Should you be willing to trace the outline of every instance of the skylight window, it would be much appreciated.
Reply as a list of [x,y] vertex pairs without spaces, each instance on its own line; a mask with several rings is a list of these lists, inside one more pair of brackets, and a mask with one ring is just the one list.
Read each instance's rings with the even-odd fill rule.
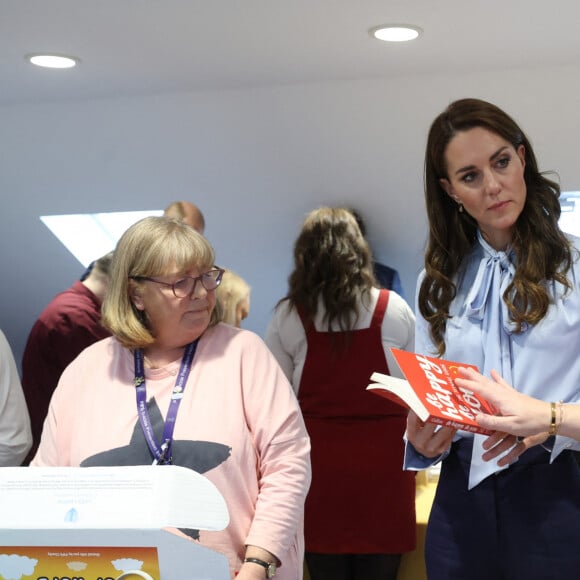
[[43,216],[39,218],[84,267],[114,249],[118,240],[126,229],[141,219],[153,215],[158,216],[163,214],[163,210],[152,210],[148,211],[114,212],[105,213]]
[[560,198],[561,210],[561,214],[559,222],[560,227],[567,233],[580,237],[580,191],[574,191],[570,192],[562,192]]

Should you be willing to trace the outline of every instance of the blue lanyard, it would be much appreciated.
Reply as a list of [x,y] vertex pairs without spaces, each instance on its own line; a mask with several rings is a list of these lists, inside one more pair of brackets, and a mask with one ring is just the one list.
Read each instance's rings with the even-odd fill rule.
[[165,420],[163,432],[163,443],[159,445],[154,434],[150,416],[147,406],[147,400],[144,367],[144,355],[142,349],[136,349],[134,352],[136,397],[139,420],[149,448],[154,458],[152,465],[162,464],[172,464],[172,446],[174,429],[179,407],[191,368],[193,359],[199,339],[186,346],[180,368],[172,394],[167,416]]

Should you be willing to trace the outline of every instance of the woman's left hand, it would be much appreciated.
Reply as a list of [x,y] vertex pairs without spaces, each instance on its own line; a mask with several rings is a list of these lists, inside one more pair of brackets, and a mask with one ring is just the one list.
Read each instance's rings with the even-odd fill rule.
[[516,461],[520,455],[533,446],[541,444],[548,438],[548,432],[529,436],[523,438],[496,431],[489,436],[482,444],[483,448],[487,451],[482,455],[483,461],[490,461],[494,459],[511,448],[511,450],[497,462],[498,466],[502,467],[510,464]]
[[265,568],[259,565],[251,563],[243,563],[240,569],[235,578],[237,580],[262,580],[266,577]]
[[[236,576],[236,580],[263,580],[266,576],[266,570],[263,565],[252,562],[244,562]],[[245,558],[255,558],[265,562],[277,562],[278,566],[280,564],[279,560],[271,553],[265,549],[254,545],[248,545],[246,548]]]

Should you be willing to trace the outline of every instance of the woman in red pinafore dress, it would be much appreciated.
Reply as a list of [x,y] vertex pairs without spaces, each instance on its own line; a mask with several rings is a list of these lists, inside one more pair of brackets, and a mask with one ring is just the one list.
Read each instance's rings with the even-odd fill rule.
[[414,473],[402,471],[406,412],[402,407],[366,391],[372,372],[390,373],[385,351],[391,346],[408,349],[413,346],[414,318],[408,306],[397,294],[375,288],[370,250],[350,212],[339,208],[321,208],[309,214],[295,245],[295,269],[291,276],[289,295],[279,303],[267,332],[266,341],[295,387],[311,440],[312,483],[305,505],[305,538],[307,563],[312,580],[395,580],[401,554],[415,548]]

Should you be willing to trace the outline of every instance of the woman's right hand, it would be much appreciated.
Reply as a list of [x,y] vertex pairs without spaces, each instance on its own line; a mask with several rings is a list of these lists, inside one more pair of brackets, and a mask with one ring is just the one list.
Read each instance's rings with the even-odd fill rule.
[[551,403],[532,398],[517,391],[502,378],[497,371],[491,370],[491,380],[471,368],[459,368],[455,382],[460,387],[474,392],[484,398],[496,408],[497,415],[480,414],[476,416],[477,423],[490,430],[508,433],[518,436],[530,436],[542,433],[547,434],[551,420]]
[[407,438],[417,452],[427,458],[436,458],[446,451],[450,447],[457,430],[450,427],[443,427],[430,423],[423,423],[413,411],[409,411],[407,422]]

